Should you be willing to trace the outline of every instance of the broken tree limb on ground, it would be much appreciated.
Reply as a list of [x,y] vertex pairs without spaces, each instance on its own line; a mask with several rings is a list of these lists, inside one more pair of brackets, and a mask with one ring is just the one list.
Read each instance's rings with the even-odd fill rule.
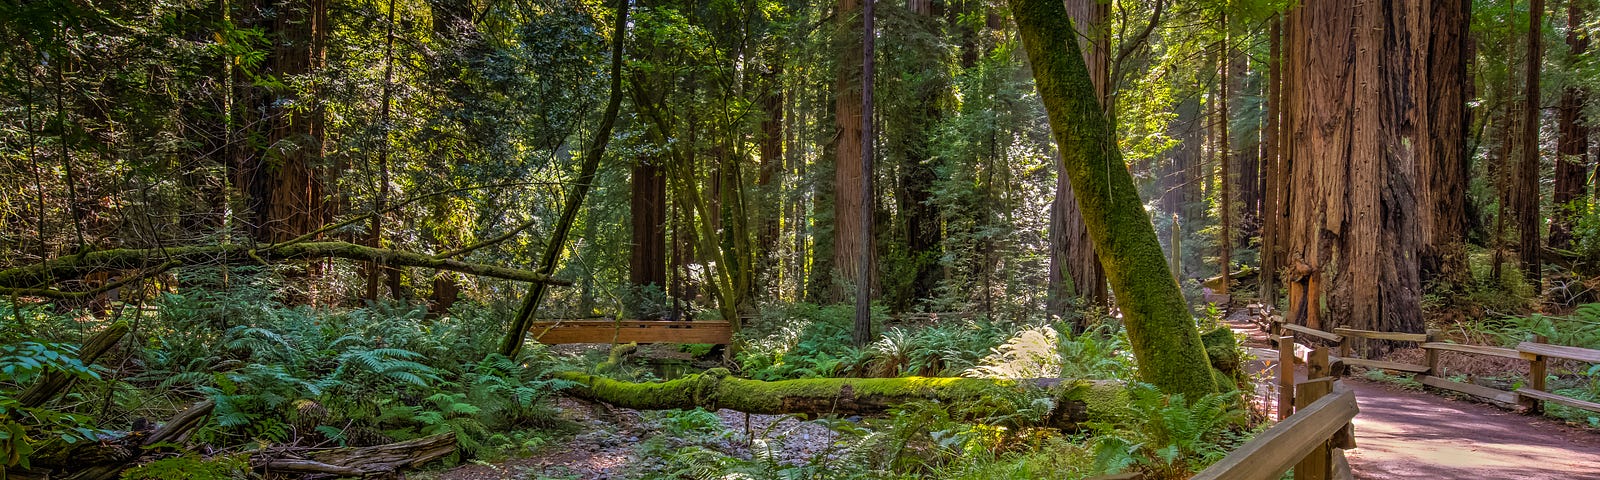
[[706,372],[664,382],[635,383],[575,372],[564,372],[555,376],[580,384],[569,391],[576,396],[625,408],[648,410],[704,408],[708,410],[727,409],[753,414],[856,415],[882,414],[892,407],[914,400],[937,400],[949,402],[984,399],[1015,392],[1055,400],[1056,408],[1039,424],[1061,428],[1074,428],[1088,421],[1113,420],[1121,416],[1128,400],[1125,386],[1121,382],[1048,379],[1008,380],[1003,379],[906,377],[894,378],[827,378],[788,380],[770,382],[732,377],[726,369],[713,369]]
[[326,475],[342,477],[364,477],[374,475],[391,475],[402,469],[415,468],[455,452],[457,443],[454,433],[445,433],[417,439],[369,447],[332,449],[288,458],[258,458],[252,462],[257,467],[271,473],[309,475]]
[[[67,389],[72,383],[75,377],[53,370],[44,374],[40,380],[30,386],[16,397],[21,407],[38,407]],[[84,365],[91,365],[101,356],[120,341],[131,330],[127,322],[117,322],[87,338],[79,352],[79,357]]]
[[242,244],[193,246],[141,249],[112,249],[65,256],[38,264],[0,270],[0,289],[29,289],[45,286],[54,281],[78,278],[93,272],[135,269],[172,262],[188,265],[227,263],[252,263],[311,259],[331,257],[373,262],[383,265],[431,268],[495,278],[540,284],[571,285],[568,281],[554,279],[549,275],[526,270],[439,258],[427,254],[364,246],[344,242],[331,241],[298,243],[285,245],[264,245],[257,248]]

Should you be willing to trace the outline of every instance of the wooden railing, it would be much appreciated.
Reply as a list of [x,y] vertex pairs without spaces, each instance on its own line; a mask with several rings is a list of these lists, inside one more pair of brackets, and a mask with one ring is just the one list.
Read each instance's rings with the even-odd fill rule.
[[[1294,398],[1296,408],[1278,423],[1193,478],[1211,480],[1279,480],[1292,468],[1297,480],[1351,479],[1351,473],[1344,459],[1343,449],[1355,447],[1351,421],[1359,411],[1354,392],[1344,387],[1335,374],[1340,369],[1326,347],[1311,349],[1304,357],[1308,370],[1308,380],[1292,384],[1293,394],[1283,394],[1280,398]],[[1292,381],[1294,350],[1292,346],[1278,351],[1257,349],[1289,357],[1289,363],[1280,364],[1280,371],[1288,371]],[[1279,337],[1283,341],[1291,341],[1289,337]]]
[[[1340,361],[1345,365],[1412,373],[1418,382],[1431,387],[1472,395],[1507,404],[1521,404],[1531,412],[1543,411],[1543,401],[1600,413],[1600,404],[1555,394],[1548,391],[1546,381],[1550,357],[1600,365],[1600,350],[1545,344],[1542,337],[1533,342],[1522,342],[1515,348],[1460,344],[1443,342],[1441,333],[1433,329],[1425,333],[1402,333],[1340,328],[1327,332],[1284,322],[1280,317],[1263,315],[1257,323],[1273,332],[1282,332],[1286,338],[1301,335],[1338,345]],[[1526,385],[1513,391],[1502,390],[1482,385],[1451,380],[1442,375],[1439,352],[1449,352],[1524,360],[1529,364],[1529,377]],[[1415,343],[1425,351],[1423,364],[1417,364],[1357,358],[1352,357],[1352,339],[1384,340]]]

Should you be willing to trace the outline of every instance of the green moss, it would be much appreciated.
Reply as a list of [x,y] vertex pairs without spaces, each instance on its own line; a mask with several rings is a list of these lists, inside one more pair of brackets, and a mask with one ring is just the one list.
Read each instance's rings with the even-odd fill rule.
[[1009,0],[1010,5],[1034,73],[1035,82],[1047,112],[1062,159],[1061,169],[1069,178],[1089,232],[1108,279],[1119,300],[1131,346],[1142,378],[1165,392],[1183,394],[1188,398],[1200,398],[1215,391],[1214,380],[1204,367],[1210,364],[1179,287],[1169,271],[1154,229],[1116,144],[1110,120],[1102,109],[1081,54],[1071,22],[1062,2],[1049,0]]

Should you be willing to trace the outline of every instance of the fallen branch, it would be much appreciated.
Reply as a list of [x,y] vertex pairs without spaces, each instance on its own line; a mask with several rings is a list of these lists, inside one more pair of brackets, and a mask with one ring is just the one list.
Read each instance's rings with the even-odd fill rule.
[[406,441],[369,447],[335,449],[311,454],[306,458],[281,458],[259,459],[252,462],[258,467],[269,472],[308,475],[363,476],[382,474],[391,474],[401,469],[415,468],[453,453],[456,447],[456,438],[452,432]]
[[[60,372],[52,370],[17,396],[17,400],[22,407],[37,407],[64,391],[73,383],[74,377]],[[79,351],[79,358],[84,365],[90,365],[117,343],[131,330],[127,322],[117,322],[87,339]]]
[[1121,382],[1047,379],[1017,380],[966,378],[903,377],[899,378],[822,378],[767,382],[731,377],[726,369],[713,369],[703,374],[696,374],[665,382],[634,383],[574,372],[564,372],[555,376],[581,385],[568,391],[579,397],[629,409],[648,410],[704,408],[708,410],[727,409],[752,414],[857,415],[880,414],[895,406],[914,400],[936,400],[951,402],[989,398],[1006,389],[1038,388],[1037,394],[1054,399],[1057,408],[1039,424],[1061,428],[1074,428],[1090,420],[1113,420],[1121,416],[1127,402],[1125,387]]
[[331,257],[370,262],[386,265],[432,268],[495,278],[543,284],[570,285],[568,281],[554,279],[548,275],[527,270],[438,258],[425,254],[364,246],[343,242],[308,242],[265,247],[255,250],[246,245],[235,244],[141,249],[112,249],[62,257],[43,263],[14,268],[0,271],[0,289],[32,289],[55,280],[77,278],[93,272],[135,269],[159,262],[178,262],[185,265],[197,265],[227,262],[264,262],[298,260]]

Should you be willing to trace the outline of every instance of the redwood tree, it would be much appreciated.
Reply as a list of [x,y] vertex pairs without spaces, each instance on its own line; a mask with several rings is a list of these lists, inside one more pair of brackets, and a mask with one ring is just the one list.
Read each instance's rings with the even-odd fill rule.
[[[1296,272],[1289,280],[1303,286],[1299,298],[1292,294],[1289,319],[1323,329],[1341,325],[1362,329],[1401,332],[1421,332],[1420,283],[1416,253],[1419,243],[1416,191],[1415,143],[1418,133],[1410,76],[1420,33],[1404,0],[1380,0],[1353,5],[1330,0],[1307,1],[1289,13],[1286,24],[1292,33],[1288,44],[1286,82],[1294,87],[1286,99],[1289,116],[1286,125],[1293,133],[1288,213],[1291,223],[1285,232],[1288,266]],[[1326,290],[1325,303],[1315,297]],[[1317,310],[1326,303],[1328,316]]]

